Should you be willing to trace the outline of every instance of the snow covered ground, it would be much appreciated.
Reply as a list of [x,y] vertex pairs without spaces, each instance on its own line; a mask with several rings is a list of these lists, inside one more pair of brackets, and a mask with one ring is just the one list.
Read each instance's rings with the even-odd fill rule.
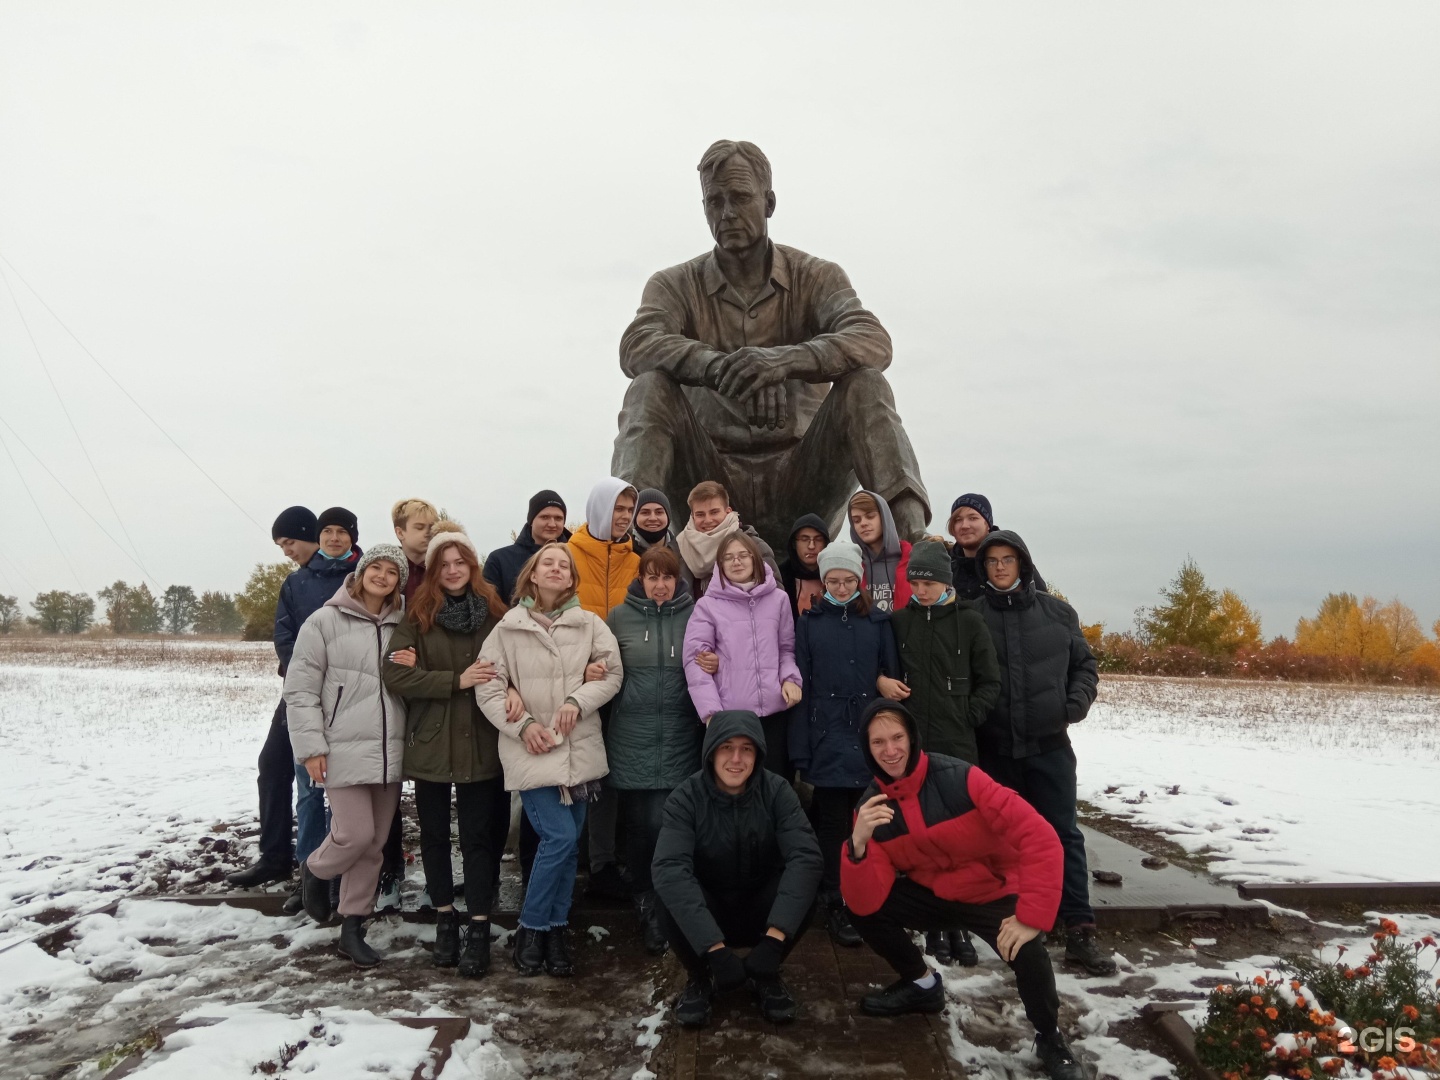
[[[521,996],[502,977],[464,986],[426,974],[428,927],[388,920],[376,924],[371,938],[391,962],[378,974],[362,977],[333,955],[333,930],[229,908],[197,908],[144,899],[146,894],[214,888],[220,872],[252,854],[236,829],[254,824],[255,759],[280,689],[269,646],[107,642],[0,643],[0,1029],[9,1076],[50,1075],[58,1060],[85,1060],[74,1076],[96,1075],[99,1052],[127,1042],[161,1020],[184,1014],[222,1019],[217,1025],[172,1036],[145,1074],[191,1075],[193,1055],[205,1052],[208,1077],[240,1077],[305,1038],[291,1066],[318,1075],[409,1075],[427,1041],[389,1021],[398,1016],[466,1015],[477,1022],[443,1072],[443,1080],[589,1070],[626,1077],[640,1070],[663,1025],[657,964],[608,972],[604,992],[578,996],[551,980],[531,980]],[[1440,878],[1440,849],[1431,838],[1440,819],[1440,696],[1385,691],[1150,680],[1106,680],[1095,712],[1074,730],[1083,799],[1215,856],[1215,870],[1232,878]],[[1168,1063],[1118,1042],[1109,1025],[1133,1019],[1146,994],[1165,990],[1199,999],[1216,974],[1214,964],[1137,957],[1111,981],[1060,976],[1060,991],[1104,1074],[1135,1080],[1172,1075]],[[1004,966],[989,956],[976,972],[950,976],[955,1053],[977,1076],[1035,1075]],[[594,1032],[591,1052],[566,1057],[546,1050],[544,1033],[558,1025]],[[118,911],[81,918],[49,951],[26,939],[124,896]],[[585,942],[584,962],[600,967],[613,947],[599,932]]]
[[1164,834],[1188,850],[1209,854],[1211,873],[1233,881],[1440,881],[1440,694],[1414,690],[1220,681],[1106,678],[1089,717],[1070,731],[1078,758],[1080,797],[1103,811]]

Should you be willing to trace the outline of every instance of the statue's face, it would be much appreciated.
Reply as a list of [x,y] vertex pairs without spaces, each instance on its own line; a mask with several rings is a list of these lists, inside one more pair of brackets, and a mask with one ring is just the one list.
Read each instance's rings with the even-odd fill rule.
[[703,178],[703,197],[707,223],[718,246],[727,251],[742,252],[767,238],[767,219],[773,212],[775,204],[774,193],[762,190],[749,165],[741,155],[735,154],[725,161],[712,177]]

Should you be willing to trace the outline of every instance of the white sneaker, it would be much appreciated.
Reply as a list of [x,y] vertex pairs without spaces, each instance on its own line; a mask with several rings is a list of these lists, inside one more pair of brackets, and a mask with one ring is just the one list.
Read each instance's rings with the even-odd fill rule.
[[397,912],[401,911],[400,892],[400,878],[388,874],[381,877],[379,885],[379,894],[375,906],[375,912],[393,911]]

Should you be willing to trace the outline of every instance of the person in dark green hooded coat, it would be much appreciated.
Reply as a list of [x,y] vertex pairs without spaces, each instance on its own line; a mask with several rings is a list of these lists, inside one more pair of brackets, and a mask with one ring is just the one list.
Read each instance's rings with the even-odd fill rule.
[[626,822],[626,857],[646,949],[657,956],[666,950],[666,939],[657,919],[651,869],[665,799],[684,779],[699,768],[703,729],[691,700],[683,668],[683,644],[694,601],[681,576],[681,562],[671,546],[655,544],[642,555],[638,575],[622,603],[611,610],[607,622],[618,641],[625,673],[622,689],[612,705],[605,743],[610,770],[607,782],[619,795],[621,812]]

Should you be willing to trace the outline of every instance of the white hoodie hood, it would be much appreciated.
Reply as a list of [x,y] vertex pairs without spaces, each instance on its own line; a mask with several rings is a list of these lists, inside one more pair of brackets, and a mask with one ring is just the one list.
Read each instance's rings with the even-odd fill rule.
[[633,485],[617,477],[607,477],[593,487],[586,501],[586,522],[587,530],[593,539],[610,542],[615,539],[611,534],[615,504],[619,496],[626,491],[636,493]]

